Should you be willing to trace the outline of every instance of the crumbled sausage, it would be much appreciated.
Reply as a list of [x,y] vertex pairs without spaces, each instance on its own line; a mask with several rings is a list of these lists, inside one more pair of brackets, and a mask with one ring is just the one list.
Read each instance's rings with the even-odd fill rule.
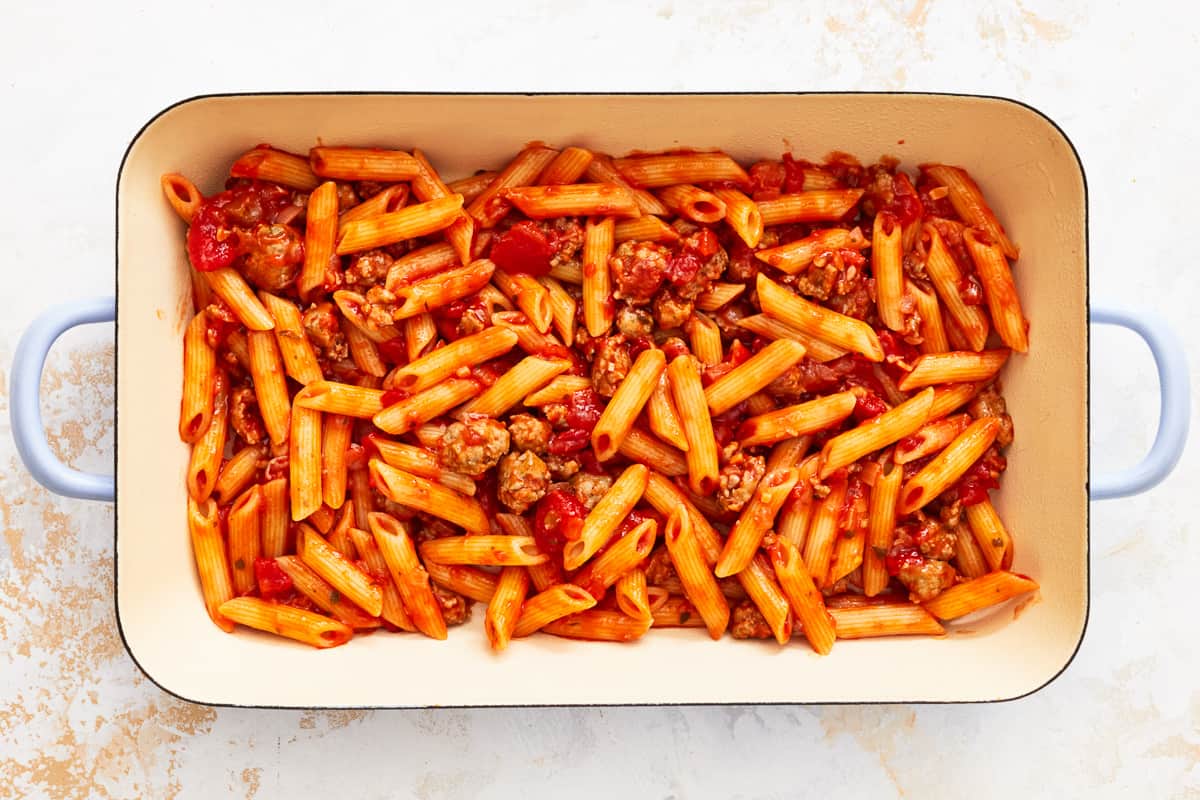
[[231,393],[229,411],[231,425],[238,436],[249,445],[257,444],[266,438],[265,426],[260,414],[256,395],[253,388],[247,386],[237,388]]
[[347,284],[360,286],[365,288],[383,283],[393,262],[393,258],[381,250],[369,250],[354,257],[345,273],[345,280]]
[[828,300],[834,290],[837,280],[837,271],[829,262],[820,267],[814,263],[810,265],[808,269],[796,275],[790,282],[800,294],[823,301]]
[[552,477],[556,480],[567,480],[581,470],[581,462],[573,455],[546,454],[545,463]]
[[613,479],[606,475],[587,472],[579,472],[570,478],[570,484],[581,502],[590,511],[610,489],[613,483]]
[[961,523],[963,505],[961,499],[955,497],[949,502],[943,502],[939,511],[939,517],[942,523],[952,529],[957,528]]
[[646,577],[648,585],[657,586],[678,583],[678,576],[673,564],[665,547],[659,547],[652,552],[646,564]]
[[518,450],[531,451],[539,455],[544,454],[551,434],[551,427],[548,422],[528,414],[515,414],[508,419],[508,426],[512,447]]
[[338,182],[336,185],[337,192],[338,210],[339,214],[351,208],[359,203],[359,198],[352,184],[347,182]]
[[944,561],[948,561],[954,557],[956,552],[957,536],[954,527],[942,524],[934,520],[926,519],[917,535],[918,545],[921,553],[928,558]]
[[721,470],[718,477],[717,502],[726,511],[740,511],[752,497],[757,486],[765,471],[765,459],[761,456],[751,456],[743,452],[737,452]]
[[447,428],[442,440],[440,462],[449,470],[469,475],[478,475],[495,466],[509,449],[510,439],[508,431],[501,422],[485,417],[470,417],[464,422],[454,421]]
[[339,324],[335,307],[330,302],[321,302],[315,304],[303,313],[302,322],[305,331],[310,341],[318,351],[318,356],[333,361],[340,361],[348,356],[347,342]]
[[806,358],[787,370],[767,386],[766,393],[773,396],[788,399],[799,399],[809,393],[827,391],[837,386],[839,378],[836,372],[827,365]]
[[618,331],[628,337],[633,338],[640,336],[647,336],[653,331],[653,318],[648,310],[628,304],[621,304],[615,313],[615,320]]
[[547,493],[550,482],[549,470],[545,462],[532,451],[525,450],[518,453],[510,453],[500,458],[497,481],[497,499],[515,513],[522,514]]
[[694,302],[682,299],[670,290],[665,289],[656,294],[653,305],[655,321],[660,329],[665,330],[680,328],[691,318],[694,308]]
[[650,242],[627,241],[619,245],[609,261],[609,265],[616,287],[615,298],[626,299],[637,306],[647,304],[665,279],[670,252],[666,247]]
[[632,361],[626,339],[623,335],[617,334],[598,341],[592,366],[592,380],[595,391],[602,396],[610,398],[628,373],[632,365]]
[[377,181],[367,180],[355,182],[354,187],[359,197],[363,200],[369,199],[384,190],[385,184]]
[[911,559],[902,564],[897,577],[904,586],[910,590],[910,599],[916,602],[925,602],[932,599],[955,583],[956,573],[954,569],[948,562],[930,558],[924,559]]
[[[754,254],[754,250],[739,240],[734,243],[724,277],[728,281],[748,283],[754,281],[763,263]],[[761,241],[760,247],[772,246],[767,242]]]
[[243,246],[248,246],[242,270],[247,280],[258,288],[270,291],[282,290],[291,284],[299,273],[303,262],[303,241],[300,234],[291,226],[279,224],[258,224],[251,233],[242,236]]
[[1000,428],[995,441],[996,445],[1001,448],[1007,447],[1013,441],[1014,429],[1012,418],[1007,412],[1005,399],[993,384],[983,389],[969,404],[967,409],[973,419],[979,419],[985,417],[993,417],[999,420]]
[[584,243],[585,234],[583,226],[575,218],[565,217],[542,222],[539,227],[547,236],[548,241],[552,243],[555,248],[555,252],[550,261],[551,268],[579,262],[579,253]]
[[730,628],[731,635],[736,639],[770,639],[773,635],[769,626],[759,610],[750,600],[746,600],[733,607]]
[[464,597],[450,590],[431,582],[432,590],[439,604],[446,626],[460,625],[468,621],[471,616],[472,602]]

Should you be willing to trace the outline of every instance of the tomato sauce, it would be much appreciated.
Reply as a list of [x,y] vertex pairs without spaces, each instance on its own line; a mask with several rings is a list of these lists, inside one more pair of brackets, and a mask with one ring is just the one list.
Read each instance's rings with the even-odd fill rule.
[[534,221],[523,221],[515,224],[507,231],[496,238],[491,246],[490,257],[497,267],[512,274],[521,273],[536,276],[546,275],[550,270],[552,258],[555,254],[555,247]]

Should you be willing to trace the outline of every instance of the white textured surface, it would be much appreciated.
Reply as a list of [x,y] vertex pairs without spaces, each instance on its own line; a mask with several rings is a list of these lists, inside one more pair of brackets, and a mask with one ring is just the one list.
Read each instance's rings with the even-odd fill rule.
[[[1033,697],[1000,706],[658,709],[394,712],[280,712],[207,709],[179,703],[145,680],[122,650],[112,613],[111,508],[51,498],[19,469],[8,434],[5,384],[0,387],[0,797],[322,796],[510,797],[520,784],[585,796],[766,797],[853,792],[859,796],[1200,796],[1200,652],[1193,609],[1200,554],[1186,534],[1200,468],[1193,447],[1169,482],[1145,497],[1093,505],[1091,622],[1080,653],[1063,677]],[[975,10],[954,2],[906,2],[895,13],[844,0],[792,10],[787,3],[655,3],[636,13],[599,3],[590,18],[551,1],[506,9],[502,19],[484,20],[446,3],[420,12],[395,4],[358,30],[336,19],[335,4],[292,3],[254,14],[212,2],[169,14],[151,5],[112,2],[81,11],[64,2],[6,11],[0,34],[0,101],[4,120],[0,228],[6,285],[0,300],[0,363],[7,365],[20,330],[51,300],[111,292],[113,188],[119,158],[135,129],[164,105],[195,93],[259,89],[714,90],[911,89],[1001,94],[1027,100],[1060,122],[1079,149],[1089,177],[1093,300],[1158,310],[1195,349],[1200,342],[1189,320],[1198,293],[1195,268],[1176,246],[1194,215],[1194,175],[1196,34],[1170,3],[1115,8],[1026,2]],[[48,427],[60,452],[80,468],[104,469],[112,458],[111,330],[73,332],[55,349],[44,385]],[[1148,446],[1157,405],[1153,368],[1132,336],[1098,329],[1093,339],[1093,459],[1101,469],[1131,462]],[[364,30],[377,44],[357,44]]]

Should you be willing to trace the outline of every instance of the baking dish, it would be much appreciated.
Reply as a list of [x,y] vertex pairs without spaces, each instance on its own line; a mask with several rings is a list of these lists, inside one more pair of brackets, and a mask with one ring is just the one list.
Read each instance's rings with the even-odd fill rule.
[[[1088,611],[1088,380],[1086,190],[1082,169],[1070,142],[1049,119],[1019,103],[996,98],[908,94],[628,95],[305,95],[202,96],[170,107],[146,125],[131,144],[118,178],[117,297],[50,311],[29,330],[18,349],[11,380],[13,428],[20,453],[36,479],[61,494],[117,501],[116,595],[119,626],[131,654],[152,681],[185,699],[214,704],[296,707],[818,702],[983,701],[1018,697],[1045,685],[1069,663],[1083,635]],[[1034,330],[1032,350],[1007,369],[1006,394],[1019,431],[997,506],[1018,539],[1015,567],[1036,577],[1043,588],[1033,603],[999,606],[944,638],[846,641],[824,659],[806,649],[758,643],[716,644],[687,630],[670,630],[632,645],[576,644],[543,635],[495,657],[484,643],[480,618],[444,643],[413,636],[375,635],[344,648],[315,652],[248,631],[229,637],[210,624],[200,598],[184,523],[186,448],[176,437],[182,327],[191,311],[180,224],[159,193],[159,174],[184,171],[206,192],[220,188],[226,163],[260,140],[301,152],[317,141],[423,147],[446,174],[459,176],[498,162],[533,138],[617,152],[718,145],[743,162],[790,149],[815,158],[837,149],[867,158],[890,153],[910,165],[935,159],[968,167],[1023,250],[1017,285]],[[68,326],[117,319],[117,462],[115,479],[78,474],[55,461],[46,444],[37,407],[38,377],[49,345]],[[1129,312],[1091,309],[1091,322],[1128,326],[1147,340],[1159,369],[1163,405],[1155,444],[1143,463],[1119,475],[1093,478],[1091,498],[1115,497],[1148,489],[1170,472],[1186,440],[1188,389],[1185,361],[1176,339],[1154,319]]]

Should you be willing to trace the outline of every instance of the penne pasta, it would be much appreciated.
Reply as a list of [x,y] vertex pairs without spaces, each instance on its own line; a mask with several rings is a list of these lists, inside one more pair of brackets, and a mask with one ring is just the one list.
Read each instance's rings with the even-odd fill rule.
[[715,575],[720,578],[736,574],[745,569],[758,551],[764,536],[773,526],[777,515],[799,480],[799,471],[795,466],[769,472],[760,480],[753,497],[740,514],[729,535],[715,567]]
[[807,269],[821,254],[841,250],[861,250],[870,246],[859,228],[849,229],[833,228],[818,231],[806,237],[775,247],[756,251],[755,256],[769,265],[789,274],[797,274]]
[[[643,209],[638,209],[643,212],[643,216],[630,219],[623,219],[616,222],[614,226],[614,241],[618,243],[631,240],[669,243],[679,241],[680,237],[679,233],[656,216],[652,216]],[[631,192],[637,201],[637,195]]]
[[817,588],[802,559],[796,546],[789,539],[772,537],[767,547],[780,587],[801,624],[803,633],[815,651],[822,655],[829,654],[837,637],[833,619],[825,606],[824,599]]
[[852,429],[830,439],[826,444],[822,453],[824,462],[821,472],[822,479],[868,454],[881,449],[917,432],[931,416],[930,411],[935,395],[934,389],[925,389],[900,405],[867,420]]
[[626,616],[618,611],[593,609],[578,612],[546,624],[540,629],[544,632],[567,638],[597,641],[627,642],[635,640],[644,635],[650,626],[650,621],[637,619]]
[[502,569],[496,588],[486,610],[484,626],[486,635],[493,650],[501,651],[505,649],[515,630],[529,586],[529,576],[524,568],[517,566],[509,566]]
[[860,189],[830,189],[807,191],[790,194],[783,194],[774,198],[759,200],[757,204],[764,226],[773,226],[800,222],[837,221],[847,216],[861,198],[864,192]]
[[951,350],[943,324],[942,316],[936,293],[932,291],[927,291],[910,281],[906,281],[906,293],[913,297],[920,320],[918,331],[922,339],[919,349],[924,353],[942,353]]
[[687,451],[688,445],[681,420],[675,405],[668,377],[664,371],[653,391],[647,404],[647,418],[650,428],[658,438],[682,451]]
[[713,366],[720,363],[724,358],[723,346],[720,329],[711,319],[699,312],[694,312],[684,325],[684,330],[689,336],[692,351],[699,361],[706,366]]
[[317,360],[316,353],[303,328],[299,311],[293,303],[264,291],[259,293],[260,299],[274,321],[274,332],[282,358],[286,374],[294,380],[303,385],[322,380],[323,376]]
[[631,429],[623,439],[618,449],[619,453],[634,462],[643,464],[656,471],[669,476],[687,476],[687,466],[684,454],[675,448],[662,442],[658,438],[635,427]]
[[474,366],[506,353],[514,347],[517,341],[516,335],[502,328],[492,327],[475,334],[461,338],[397,370],[391,377],[391,388],[413,393],[420,392],[445,380],[461,368]]
[[806,347],[806,356],[817,363],[824,363],[845,356],[848,351],[791,326],[786,323],[765,314],[755,314],[737,320],[737,325],[751,332],[771,340],[792,339]]
[[571,347],[574,342],[574,336],[577,304],[575,299],[556,278],[544,276],[537,280],[547,291],[551,316],[555,329],[566,347]]
[[444,469],[436,455],[424,448],[400,442],[391,441],[371,434],[367,440],[378,452],[381,458],[389,465],[416,475],[432,479],[464,495],[474,495],[476,491],[475,481],[470,477]]
[[956,482],[976,460],[982,456],[995,439],[999,429],[999,421],[994,417],[984,417],[974,422],[938,455],[904,484],[900,498],[900,514],[909,514],[921,508]]
[[854,410],[857,400],[853,392],[844,391],[749,418],[739,427],[737,435],[742,447],[770,444],[831,428],[846,419]]
[[435,320],[429,311],[404,320],[404,331],[403,336],[405,341],[407,360],[411,362],[430,350],[438,337],[438,332]]
[[341,509],[346,497],[348,467],[346,457],[352,439],[354,419],[347,416],[331,414],[323,418],[321,451],[322,473],[322,498],[325,505],[334,509]]
[[753,603],[763,616],[778,644],[783,645],[790,641],[793,625],[789,603],[776,580],[770,565],[763,555],[758,554],[748,567],[737,575],[738,580]]
[[228,428],[228,409],[229,403],[228,380],[224,370],[216,370],[215,375],[211,417],[206,429],[192,447],[187,474],[186,483],[189,495],[198,502],[203,502],[209,498],[217,481],[225,448]]
[[[990,500],[986,499],[978,503],[964,506],[970,530],[989,569],[993,571],[1006,567],[1005,558],[1011,547],[1011,538]],[[966,538],[965,533],[960,531],[960,538]]]
[[239,450],[229,459],[221,467],[212,490],[212,496],[220,506],[231,502],[242,493],[254,478],[262,460],[266,457],[266,448],[261,445],[246,445]]
[[488,603],[495,592],[498,579],[496,575],[475,567],[460,565],[449,565],[428,561],[424,565],[434,583],[478,602]]
[[945,590],[931,600],[924,602],[924,609],[942,621],[956,619],[978,610],[1003,602],[1018,595],[1038,589],[1038,584],[1026,576],[1006,571],[995,571],[980,577],[960,583]]
[[866,546],[863,557],[863,593],[868,597],[873,597],[883,591],[888,583],[888,574],[885,559],[894,539],[897,515],[896,508],[904,470],[895,464],[889,464],[876,479],[870,495]]
[[383,361],[375,342],[354,324],[343,318],[340,327],[346,339],[350,355],[357,369],[364,374],[377,377],[384,377],[388,371],[387,366]]
[[451,378],[388,406],[371,418],[374,425],[389,434],[401,435],[443,414],[478,394],[481,389],[480,383],[472,379]]
[[346,181],[367,181],[388,182],[409,181],[420,176],[420,164],[411,154],[401,151],[369,148],[333,147],[318,146],[310,149],[308,162],[313,173],[322,177]]
[[[729,283],[713,282],[705,291],[698,295],[695,301],[695,308],[700,311],[715,311],[725,306],[743,294],[747,287],[742,283]],[[783,338],[781,337],[769,337],[773,338]]]
[[635,464],[627,467],[591,510],[585,518],[578,538],[567,542],[563,549],[563,563],[566,570],[578,569],[599,550],[607,544],[621,523],[641,498],[646,487],[649,471],[644,465]]
[[[420,150],[416,148],[413,152],[413,157],[418,163],[418,173],[412,180],[412,192],[422,201],[427,202],[448,197],[454,194],[445,184],[436,170]],[[445,239],[452,245],[460,264],[467,264],[471,259],[471,251],[475,225],[474,219],[464,211],[460,211],[456,218],[445,230]],[[464,196],[463,203],[469,202]]]
[[803,552],[803,559],[814,582],[821,587],[826,586],[834,546],[840,530],[841,509],[847,493],[847,481],[844,477],[834,476],[827,481],[830,492],[816,507],[808,531]]
[[469,532],[485,533],[490,529],[486,515],[477,501],[427,479],[395,468],[380,459],[372,458],[368,464],[373,485],[389,500],[417,511],[422,511],[462,527]]
[[422,542],[419,548],[421,555],[425,560],[449,565],[500,566],[530,566],[546,562],[549,557],[539,551],[533,537],[484,534],[480,535],[452,536]]
[[967,305],[962,297],[960,288],[963,277],[961,270],[933,224],[925,224],[924,234],[929,240],[927,251],[926,270],[948,315],[957,325],[969,344],[971,350],[978,351],[984,349],[989,331],[987,318],[978,306]]
[[507,213],[509,207],[505,195],[506,190],[534,184],[541,173],[559,155],[557,150],[537,144],[531,144],[518,154],[467,207],[468,212],[482,228],[489,229],[495,226]]
[[340,622],[318,614],[289,606],[269,602],[253,597],[242,597],[226,601],[220,608],[220,614],[234,622],[266,632],[289,638],[320,648],[339,646],[352,639],[353,632],[351,628]]
[[963,235],[964,243],[974,264],[981,283],[996,332],[1008,347],[1023,353],[1028,351],[1028,323],[1024,316],[1010,269],[1001,246],[992,242],[987,236],[969,228]]
[[538,186],[546,186],[576,183],[582,177],[594,158],[592,152],[580,147],[573,146],[563,149],[545,169],[538,179]]
[[880,318],[887,327],[894,331],[903,331],[905,326],[904,315],[901,305],[905,289],[905,279],[902,262],[903,252],[901,239],[902,229],[898,221],[888,213],[878,213],[874,220],[871,251],[871,261],[875,282],[877,306]]
[[207,431],[213,412],[213,405],[216,377],[216,353],[207,341],[207,311],[201,310],[192,319],[187,327],[184,339],[184,376],[179,427],[180,439],[186,443],[194,443]]
[[449,270],[415,282],[397,287],[394,292],[400,303],[393,311],[393,319],[400,321],[444,307],[455,301],[481,291],[494,276],[495,266],[490,260],[480,259],[464,266]]
[[585,184],[517,187],[505,190],[501,195],[528,217],[538,219],[566,216],[586,216],[597,215],[623,217],[636,217],[641,213],[631,192],[624,188],[613,184],[597,183]]
[[614,164],[613,159],[605,155],[595,153],[593,159],[585,171],[585,176],[591,181],[616,185],[631,191],[639,208],[643,215],[666,216],[671,212],[657,197],[644,189],[636,188],[628,182]]
[[905,602],[889,602],[843,608],[833,607],[828,609],[835,623],[838,639],[855,639],[902,635],[942,635],[945,631],[935,618],[920,606]]
[[394,583],[399,591],[403,606],[417,630],[432,638],[442,640],[447,639],[447,629],[442,611],[430,584],[429,575],[421,564],[406,526],[391,516],[378,512],[368,514],[369,527]]
[[591,434],[591,443],[598,460],[605,461],[615,456],[658,383],[666,368],[666,357],[660,349],[652,348],[640,353],[625,378],[618,386],[610,401],[601,414]]
[[763,235],[764,222],[761,213],[753,200],[738,189],[728,188],[714,188],[713,193],[726,207],[725,219],[730,227],[749,248],[757,247]]
[[337,184],[327,180],[310,194],[306,210],[303,266],[295,282],[301,296],[306,298],[315,290],[325,284],[327,272],[338,269],[340,265],[336,261],[331,264],[339,231]]
[[217,505],[210,498],[200,502],[189,496],[187,516],[189,533],[205,606],[212,621],[225,632],[232,632],[234,626],[232,621],[221,609],[222,605],[234,596],[226,552],[220,529]]
[[668,596],[665,602],[652,609],[652,626],[657,628],[678,627],[706,627],[703,619],[698,613],[692,603],[684,597],[674,596]]
[[274,183],[303,191],[310,191],[318,187],[318,180],[303,157],[275,149],[265,145],[256,148],[244,154],[231,166],[230,175],[235,178],[247,178]]
[[720,639],[727,628],[730,614],[729,606],[706,562],[695,536],[691,512],[677,507],[668,518],[665,531],[665,539],[669,555],[689,600],[704,620],[710,636],[714,640]]
[[289,483],[292,517],[293,521],[302,520],[319,509],[322,503],[321,412],[294,405],[291,412],[291,425],[288,442],[289,448]]
[[988,234],[991,240],[997,242],[1003,253],[1009,259],[1016,260],[1019,256],[1019,250],[1009,239],[994,213],[988,205],[975,181],[962,168],[940,164],[925,164],[920,167],[925,173],[948,189],[948,197],[957,214],[969,225],[982,229]]
[[305,564],[349,600],[365,611],[369,616],[378,617],[382,611],[382,589],[373,579],[330,545],[318,534],[310,528],[302,528],[298,544],[299,555]]
[[291,411],[281,355],[274,335],[268,331],[248,331],[247,336],[247,346],[249,361],[249,369],[260,413],[272,444],[279,447],[289,439]]
[[262,514],[261,525],[262,555],[267,558],[275,558],[284,554],[291,520],[290,515],[288,478],[280,477],[262,483]]
[[681,216],[702,224],[714,224],[724,219],[727,211],[725,203],[716,195],[690,184],[667,186],[659,192],[659,198],[670,210]]
[[592,387],[591,378],[572,375],[558,375],[542,388],[526,396],[523,400],[523,405],[530,406],[541,406],[551,403],[564,402],[572,393]]
[[349,222],[396,211],[405,206],[409,196],[410,188],[409,184],[394,184],[385,188],[378,193],[342,212],[338,217],[338,230]]
[[335,251],[337,255],[348,255],[423,236],[446,229],[459,217],[463,203],[462,195],[449,195],[438,199],[405,207],[397,211],[352,221],[346,224],[339,233]]
[[503,270],[496,269],[492,276],[493,282],[524,314],[538,332],[544,334],[549,331],[553,319],[548,290],[531,275],[519,273],[511,275]]
[[789,499],[780,511],[775,528],[777,535],[790,541],[798,549],[802,549],[805,545],[814,506],[812,483],[818,473],[821,458],[819,454],[813,454],[798,465],[798,479]]
[[517,638],[528,636],[555,621],[589,609],[595,606],[596,600],[592,595],[578,587],[570,584],[557,584],[543,589],[524,603],[519,619],[512,635]]
[[352,629],[360,630],[376,628],[381,625],[376,618],[370,616],[343,596],[341,592],[310,567],[298,556],[283,556],[275,559],[275,565],[291,579],[293,588],[316,606]]
[[240,273],[229,266],[205,273],[206,283],[211,289],[230,309],[240,322],[252,331],[268,331],[274,327],[274,321]]
[[[160,185],[168,202],[184,222],[190,224],[204,199],[202,194],[192,182],[184,176],[174,173],[169,173],[161,176]],[[203,308],[205,302],[198,307]]]
[[980,577],[989,572],[989,566],[974,537],[965,526],[958,526],[955,530],[955,564],[958,572],[963,578],[972,579]]
[[866,323],[812,303],[759,273],[757,277],[757,288],[760,302],[765,313],[807,334],[840,348],[860,353],[872,361],[883,362],[884,354],[877,335]]
[[235,500],[229,511],[227,522],[229,559],[232,570],[232,579],[235,595],[246,595],[256,588],[254,569],[254,561],[261,556],[261,543],[260,532],[262,503],[261,488],[256,485],[250,487]]
[[634,185],[645,188],[653,188],[691,183],[730,181],[742,186],[749,186],[750,178],[740,165],[725,153],[717,152],[701,153],[672,153],[614,159],[613,164],[620,173]]
[[911,436],[906,437],[898,442],[893,453],[893,460],[899,464],[905,464],[941,451],[968,427],[972,419],[966,414],[959,414],[927,423]]
[[644,562],[653,548],[657,535],[657,522],[652,519],[647,519],[637,525],[605,550],[575,575],[571,582],[589,593],[598,600],[602,598],[606,589],[615,584],[619,579]]
[[614,594],[618,608],[623,613],[636,619],[652,620],[652,612],[645,571],[639,567],[628,571],[620,577],[614,585]]
[[416,627],[405,608],[398,587],[392,579],[385,559],[372,534],[359,528],[351,527],[347,531],[354,547],[372,578],[380,585],[382,592],[382,603],[381,618],[402,631],[417,631]]
[[911,370],[899,381],[899,390],[906,391],[937,384],[986,382],[996,375],[1008,359],[1010,352],[1007,348],[977,352],[963,351],[921,355],[913,362]]
[[614,223],[611,217],[598,221],[589,219],[586,224],[583,252],[583,308],[585,324],[590,337],[603,336],[612,326],[614,311],[611,299],[612,292],[609,259],[613,251],[614,235]]
[[465,197],[465,202],[470,203],[477,197],[495,180],[499,173],[494,171],[480,171],[471,176],[450,182],[447,186],[451,192],[461,194]]
[[717,446],[705,393],[701,383],[698,364],[694,356],[682,355],[675,358],[667,368],[673,398],[683,426],[688,446],[686,454],[690,485],[693,491],[703,495],[711,494],[717,488],[718,470]]
[[522,399],[544,387],[557,376],[571,367],[571,362],[561,359],[547,359],[534,356],[528,356],[499,377],[489,388],[454,413],[460,420],[472,415],[499,417],[521,403]]

